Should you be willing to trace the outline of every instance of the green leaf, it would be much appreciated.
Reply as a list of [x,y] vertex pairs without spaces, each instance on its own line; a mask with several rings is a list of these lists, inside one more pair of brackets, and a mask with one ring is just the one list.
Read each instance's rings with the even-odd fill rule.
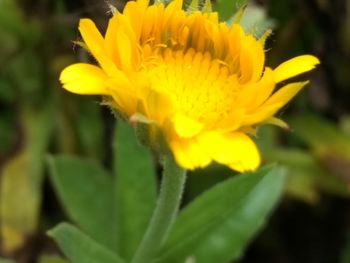
[[246,4],[247,0],[217,0],[213,5],[213,10],[219,13],[219,16],[221,21],[225,21],[232,17],[242,6]]
[[14,263],[16,262],[10,259],[8,259],[0,258],[0,263]]
[[75,222],[89,235],[97,241],[111,248],[114,248],[114,238],[113,227],[114,223],[113,212],[113,188],[112,179],[106,171],[94,161],[71,156],[57,156],[53,157],[49,157],[49,169],[52,182],[58,196],[69,217]]
[[350,160],[350,137],[346,133],[341,131],[337,126],[330,122],[316,115],[310,114],[302,114],[288,120],[288,122],[296,135],[309,145],[318,156],[322,156],[335,154],[346,159]]
[[350,192],[348,187],[340,177],[321,166],[314,156],[309,152],[297,149],[273,149],[268,155],[268,159],[276,161],[280,163],[288,169],[288,178],[286,184],[286,192],[294,197],[310,203],[313,203],[319,200],[321,191],[323,191],[345,197],[349,196]]
[[23,131],[24,136],[23,147],[20,152],[4,164],[0,172],[0,232],[3,250],[9,253],[19,248],[24,242],[27,236],[33,234],[36,230],[38,225],[42,196],[41,191],[44,173],[44,158],[52,129],[52,109],[51,105],[37,110],[25,106],[20,113],[20,119],[23,126]]
[[0,28],[1,32],[11,32],[11,34],[16,35],[18,36],[16,37],[22,36],[25,30],[23,27],[20,8],[16,5],[16,2],[9,0],[4,0],[0,1]]
[[65,258],[64,260],[61,256],[53,255],[41,255],[38,261],[38,263],[69,263]]
[[250,174],[237,176],[220,183],[200,196],[186,207],[180,214],[167,241],[164,245],[160,253],[157,263],[162,263],[183,262],[188,258],[192,258],[195,262],[208,263],[215,262],[219,263],[229,262],[230,260],[239,258],[243,250],[251,239],[262,226],[279,198],[283,187],[284,177],[283,169],[269,166]]
[[342,263],[349,263],[350,261],[350,231],[347,235],[347,239],[343,248],[342,249],[341,253],[340,260],[339,262]]
[[53,229],[48,232],[48,233],[59,245],[63,252],[68,258],[72,263],[124,263],[124,260],[114,253],[98,243],[75,227],[69,224],[65,223],[61,223]]
[[104,126],[103,125],[101,116],[100,112],[101,108],[96,102],[93,102],[93,99],[84,97],[84,98],[75,99],[74,105],[75,107],[73,112],[74,116],[74,122],[76,130],[78,134],[77,138],[79,141],[84,151],[87,155],[97,159],[101,159],[103,150],[101,149],[104,145],[103,140],[103,130],[100,128]]
[[155,206],[156,196],[155,167],[150,152],[137,142],[133,129],[123,121],[118,121],[115,132],[114,146],[116,179],[115,184],[116,204],[118,228],[119,246],[119,253],[125,258],[130,259],[135,251],[145,231],[150,219]]
[[350,136],[333,123],[325,119],[313,114],[303,114],[294,117],[289,120],[290,126],[294,131],[294,134],[311,148],[311,152],[321,165],[323,169],[326,168],[337,176],[342,179],[343,182],[349,185],[349,179],[348,172],[350,168]]

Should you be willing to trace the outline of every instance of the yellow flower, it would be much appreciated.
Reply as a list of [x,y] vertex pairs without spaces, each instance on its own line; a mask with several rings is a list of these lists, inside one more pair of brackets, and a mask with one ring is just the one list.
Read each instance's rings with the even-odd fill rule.
[[255,170],[260,164],[260,156],[255,144],[249,136],[259,123],[284,123],[272,116],[291,99],[308,82],[297,82],[286,85],[276,91],[276,85],[292,77],[312,69],[319,63],[318,59],[310,55],[305,55],[294,58],[273,69],[264,66],[265,58],[262,40],[244,32],[239,24],[228,25],[218,21],[218,13],[210,11],[210,1],[206,1],[204,10],[182,11],[182,0],[175,0],[166,6],[160,2],[149,6],[149,0],[137,0],[126,3],[123,13],[116,12],[110,20],[104,38],[90,19],[80,19],[79,30],[88,49],[98,62],[99,66],[82,63],[73,64],[64,69],[60,77],[65,89],[71,92],[81,94],[97,94],[110,96],[116,109],[130,120],[137,120],[154,125],[161,133],[179,165],[187,169],[192,169],[206,166],[213,161],[226,165],[232,169],[239,171]]

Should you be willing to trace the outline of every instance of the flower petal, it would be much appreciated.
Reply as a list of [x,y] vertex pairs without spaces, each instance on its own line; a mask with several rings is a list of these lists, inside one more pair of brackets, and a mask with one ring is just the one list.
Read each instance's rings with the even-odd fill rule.
[[178,113],[173,116],[172,121],[176,132],[179,137],[187,138],[192,137],[198,134],[203,128],[203,124],[195,120],[190,118],[183,114],[179,113]]
[[274,103],[276,104],[262,106],[260,107],[255,111],[251,113],[246,115],[244,119],[243,126],[255,125],[265,121],[274,115],[280,108],[284,106],[284,104],[280,103]]
[[116,68],[114,63],[112,61],[108,56],[104,48],[105,47],[104,43],[104,39],[96,27],[94,22],[89,19],[81,19],[79,25],[79,30],[81,34],[84,41],[91,52],[93,56],[94,56],[106,73],[112,76]]
[[282,104],[282,106],[288,103],[304,86],[310,82],[306,81],[304,82],[297,82],[286,85],[273,94],[263,105],[264,106],[276,104]]
[[120,110],[121,111],[129,117],[136,112],[137,108],[137,102],[138,100],[134,91],[134,89],[132,85],[128,79],[122,74],[117,78],[109,79],[106,83],[110,91],[110,94],[113,98],[117,105],[116,105]]
[[169,145],[174,155],[176,162],[182,167],[186,169],[192,170],[199,167],[204,167],[208,165],[212,160],[205,150],[204,152],[201,146],[195,138],[189,139],[177,139],[170,142]]
[[172,102],[168,95],[163,92],[158,91],[151,89],[149,89],[146,94],[141,94],[142,98],[142,102],[144,105],[146,112],[146,114],[149,118],[150,119],[155,121],[162,125],[165,119],[165,118],[170,116],[172,111]]
[[99,67],[88,64],[82,63],[77,63],[67,67],[61,72],[60,79],[65,89],[71,92],[79,94],[94,95],[100,94],[101,95],[105,95],[109,94],[108,88],[105,83],[107,79],[107,76]]
[[250,47],[244,46],[241,51],[240,58],[240,67],[241,75],[239,81],[242,85],[243,84],[251,80],[253,74],[254,66],[254,58]]
[[169,143],[175,158],[179,165],[186,169],[193,169],[206,166],[213,160],[217,161],[217,162],[228,166],[232,169],[241,172],[255,170],[260,164],[260,156],[255,144],[248,136],[241,132],[229,133],[224,134],[217,132],[206,132],[194,138],[188,139],[175,139]]
[[237,105],[246,107],[250,110],[254,110],[264,102],[272,93],[275,86],[274,77],[273,71],[269,68],[266,68],[264,74],[260,80],[260,81],[244,85],[242,89],[239,93],[237,100]]
[[308,82],[302,82],[292,83],[285,86],[280,89],[276,92],[263,104],[254,111],[247,115],[244,120],[244,125],[251,125],[266,121],[268,119],[274,115],[296,95]]
[[132,27],[135,34],[136,40],[139,41],[141,33],[145,11],[148,6],[148,0],[146,1],[140,1],[136,2],[132,1],[128,1],[124,8],[123,13],[125,15],[125,19],[127,19]]
[[254,142],[245,134],[241,132],[227,133],[223,134],[216,132],[209,132],[201,135],[198,139],[201,146],[216,162],[229,166],[232,169],[241,172],[249,171],[257,169],[261,162],[260,155],[256,146]]
[[244,84],[249,81],[255,82],[261,77],[263,70],[265,56],[263,48],[261,44],[251,36],[246,36],[243,40],[244,45],[242,47],[240,57],[240,68],[241,72],[240,83]]
[[281,64],[274,70],[276,83],[280,82],[287,79],[291,78],[300,74],[311,70],[315,68],[316,65],[320,63],[320,61],[315,57],[311,55],[303,55],[291,59]]

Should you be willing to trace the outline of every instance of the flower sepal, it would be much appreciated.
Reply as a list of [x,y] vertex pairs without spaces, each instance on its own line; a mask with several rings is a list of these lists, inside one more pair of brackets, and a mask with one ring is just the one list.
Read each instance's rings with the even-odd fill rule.
[[138,112],[134,114],[129,118],[130,125],[134,128],[136,136],[139,142],[143,145],[149,148],[154,152],[158,154],[165,154],[169,153],[169,148],[167,144],[166,140],[162,131],[154,121],[150,120],[145,116]]

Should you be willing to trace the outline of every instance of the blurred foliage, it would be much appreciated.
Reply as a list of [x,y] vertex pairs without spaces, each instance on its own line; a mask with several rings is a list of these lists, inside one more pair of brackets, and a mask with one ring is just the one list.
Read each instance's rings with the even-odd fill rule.
[[52,125],[52,107],[47,107],[45,112],[34,112],[30,110],[26,110],[23,114],[22,124],[24,125],[24,133],[26,137],[26,143],[19,152],[3,165],[1,176],[0,201],[0,226],[3,250],[10,253],[18,247],[23,245],[26,237],[36,231],[39,220],[39,209],[42,197],[41,190],[43,179],[44,157],[47,148]]
[[[70,1],[66,0],[0,0],[0,237],[0,255],[4,257],[0,262],[34,262],[46,263],[67,262],[60,257],[59,249],[43,233],[62,220],[71,220],[94,237],[94,232],[89,232],[91,222],[82,222],[80,216],[73,214],[58,184],[70,184],[79,188],[83,192],[95,191],[89,183],[69,181],[82,179],[78,176],[59,182],[52,177],[54,188],[46,177],[45,158],[48,152],[56,154],[78,154],[104,165],[109,171],[117,160],[112,158],[112,144],[114,119],[110,112],[98,105],[99,99],[74,96],[61,90],[58,81],[58,75],[63,67],[75,61],[85,61],[91,59],[71,42],[80,39],[76,30],[79,17],[87,16],[95,19],[102,30],[105,26],[107,9],[106,3],[89,0]],[[280,130],[274,127],[260,127],[257,139],[266,163],[278,161],[286,167],[288,175],[284,201],[273,215],[272,221],[249,247],[239,262],[260,262],[262,257],[267,262],[349,262],[349,243],[347,234],[350,227],[349,193],[350,175],[350,2],[345,0],[296,0],[251,0],[241,21],[245,29],[260,36],[267,28],[273,28],[274,32],[267,42],[267,64],[272,67],[291,57],[305,53],[317,54],[322,63],[321,67],[307,76],[311,81],[310,85],[280,114],[290,124],[290,131]],[[228,179],[230,171],[216,164],[208,169],[195,171],[190,175],[185,196],[186,204],[215,184]],[[215,1],[215,8],[222,10],[221,17],[227,18],[245,2],[233,6],[231,1]],[[139,240],[144,218],[135,223],[140,226],[128,241],[133,244]],[[121,10],[124,1],[109,1]],[[128,257],[131,252],[120,247],[121,255]],[[87,200],[74,199],[77,203],[69,204],[74,207]],[[129,232],[133,230],[125,219],[121,218]],[[134,189],[141,189],[144,177]],[[117,197],[117,202],[124,203],[129,201]],[[98,182],[110,179],[108,173]],[[155,198],[151,193],[144,193],[150,199]],[[145,214],[149,213],[150,207],[145,207]],[[136,211],[123,211],[132,214]]]
[[[63,67],[74,60],[74,54],[64,51],[66,47],[71,50],[70,39],[74,39],[73,26],[65,27],[66,20],[73,20],[65,15],[64,1],[57,1],[52,5],[47,1],[38,2],[29,7],[27,2],[22,1],[0,0],[0,39],[1,43],[0,56],[0,197],[0,254],[16,258],[16,262],[32,262],[45,247],[49,248],[53,246],[51,241],[43,237],[44,231],[42,221],[50,223],[50,218],[42,218],[43,194],[43,187],[45,183],[45,156],[50,148],[54,151],[76,153],[84,153],[95,158],[103,158],[102,148],[103,144],[103,121],[99,106],[93,99],[89,98],[73,102],[73,98],[69,98],[59,89],[58,74]],[[39,262],[61,262],[58,257],[41,257]]]

